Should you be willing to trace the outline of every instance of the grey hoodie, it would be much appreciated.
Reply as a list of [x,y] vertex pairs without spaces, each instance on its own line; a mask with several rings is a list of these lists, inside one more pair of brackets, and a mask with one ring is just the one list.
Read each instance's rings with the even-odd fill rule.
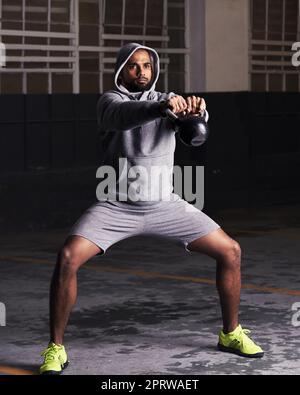
[[[97,104],[97,118],[101,147],[101,165],[97,173],[97,178],[104,179],[98,184],[97,193],[97,199],[115,201],[118,206],[118,201],[143,206],[155,205],[161,200],[174,199],[172,178],[173,172],[173,162],[175,147],[175,129],[173,123],[168,119],[163,117],[160,111],[160,102],[176,94],[171,92],[167,94],[155,91],[155,85],[159,76],[159,58],[157,53],[154,49],[134,43],[130,43],[121,48],[117,57],[115,72],[115,90],[105,92],[100,98]],[[134,52],[139,49],[146,49],[152,54],[154,59],[152,85],[149,90],[141,92],[130,92],[118,82],[118,78],[122,69]],[[112,167],[116,173],[116,178],[108,176]],[[108,186],[104,192],[105,179]]]

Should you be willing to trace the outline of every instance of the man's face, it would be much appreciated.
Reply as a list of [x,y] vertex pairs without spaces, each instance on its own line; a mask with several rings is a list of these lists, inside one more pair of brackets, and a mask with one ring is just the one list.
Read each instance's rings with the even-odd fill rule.
[[123,68],[120,75],[122,84],[131,92],[138,92],[150,89],[152,82],[152,66],[150,57],[148,52],[144,50],[137,50],[129,59]]

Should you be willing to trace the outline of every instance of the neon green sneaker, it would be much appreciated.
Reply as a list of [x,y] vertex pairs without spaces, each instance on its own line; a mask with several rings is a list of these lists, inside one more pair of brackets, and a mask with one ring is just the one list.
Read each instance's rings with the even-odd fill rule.
[[45,375],[58,375],[62,373],[62,370],[66,368],[69,364],[66,352],[64,346],[50,342],[47,348],[43,351],[41,355],[44,356],[44,361],[40,368],[40,374]]
[[246,329],[242,329],[240,324],[235,330],[227,334],[225,334],[222,329],[219,334],[219,339],[218,348],[220,351],[233,353],[237,354],[241,356],[253,358],[260,358],[264,356],[264,351],[259,346],[255,344],[251,338],[246,335],[250,333],[250,330]]

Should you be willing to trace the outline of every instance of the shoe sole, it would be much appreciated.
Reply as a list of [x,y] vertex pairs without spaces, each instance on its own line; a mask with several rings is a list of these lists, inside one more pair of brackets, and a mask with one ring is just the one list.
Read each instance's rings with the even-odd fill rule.
[[46,371],[40,374],[43,375],[59,375],[63,372],[64,368],[65,370],[69,364],[69,361],[66,361],[66,363],[62,365],[62,369],[61,371],[54,371],[52,370]]
[[217,349],[223,352],[232,353],[241,356],[249,358],[261,358],[264,356],[264,352],[260,352],[255,354],[246,354],[236,349],[231,348],[224,346],[219,343],[218,343],[217,347],[219,348]]

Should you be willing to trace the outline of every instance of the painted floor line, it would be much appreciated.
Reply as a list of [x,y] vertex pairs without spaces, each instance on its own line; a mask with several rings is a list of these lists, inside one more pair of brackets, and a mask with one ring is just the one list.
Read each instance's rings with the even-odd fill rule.
[[291,229],[290,228],[282,229],[278,229],[258,230],[260,229],[254,230],[231,228],[229,227],[225,229],[227,233],[230,234],[236,235],[236,237],[241,237],[249,235],[250,236],[269,236],[267,235],[276,236],[283,236],[287,239],[294,240],[299,240],[299,232],[300,234],[299,228],[295,228]]
[[20,369],[18,368],[1,365],[0,366],[0,374],[11,375],[36,375],[36,372],[35,372],[28,370]]
[[[124,273],[133,275],[144,278],[152,278],[174,280],[196,283],[215,285],[215,280],[207,278],[203,278],[191,276],[177,275],[164,274],[159,272],[148,272],[141,270],[128,269],[112,267],[101,265],[86,264],[82,269],[96,270],[102,272],[120,273]],[[276,294],[280,294],[292,296],[300,296],[300,290],[296,290],[285,288],[281,288],[266,286],[261,286],[253,284],[242,284],[242,289],[248,290],[252,290],[260,292],[264,292]],[[52,259],[51,261],[46,259],[22,257],[20,256],[0,256],[0,261],[6,261],[30,263],[45,264],[50,264],[54,266]]]

